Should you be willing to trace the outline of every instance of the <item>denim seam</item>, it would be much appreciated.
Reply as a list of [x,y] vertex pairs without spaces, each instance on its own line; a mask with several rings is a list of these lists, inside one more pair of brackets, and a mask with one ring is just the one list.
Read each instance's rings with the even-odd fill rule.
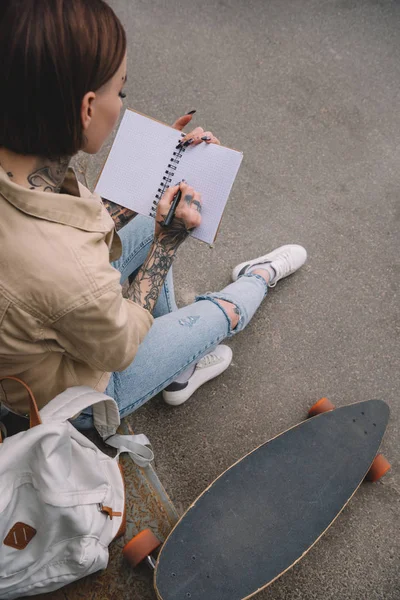
[[170,313],[173,312],[174,312],[171,301],[171,295],[167,281],[167,279],[165,279],[163,289],[164,287],[165,292],[166,300],[168,308]]
[[149,399],[155,395],[165,387],[167,382],[172,382],[180,373],[188,368],[199,356],[203,354],[211,347],[216,347],[214,346],[223,340],[225,336],[218,336],[218,338],[211,343],[207,344],[204,348],[195,354],[190,360],[185,363],[185,365],[177,370],[174,375],[170,376],[152,390],[145,395],[140,398],[134,403],[124,408],[123,412],[121,412],[121,418],[124,418],[124,414],[129,414],[134,411],[130,410],[138,405],[141,406],[149,397]]

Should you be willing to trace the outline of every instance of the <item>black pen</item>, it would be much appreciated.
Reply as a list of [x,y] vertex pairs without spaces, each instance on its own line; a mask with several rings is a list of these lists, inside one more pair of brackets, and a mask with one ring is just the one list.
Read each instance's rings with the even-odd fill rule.
[[167,216],[164,221],[163,224],[164,227],[168,227],[171,223],[175,215],[175,211],[177,206],[178,205],[181,198],[182,193],[182,189],[179,189],[173,200]]

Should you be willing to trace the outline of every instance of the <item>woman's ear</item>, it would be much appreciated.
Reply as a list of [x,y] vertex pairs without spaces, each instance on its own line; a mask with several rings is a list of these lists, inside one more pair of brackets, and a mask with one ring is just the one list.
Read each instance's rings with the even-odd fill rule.
[[87,92],[84,97],[82,101],[81,110],[81,116],[83,131],[87,130],[90,125],[93,115],[93,103],[96,96],[95,92]]

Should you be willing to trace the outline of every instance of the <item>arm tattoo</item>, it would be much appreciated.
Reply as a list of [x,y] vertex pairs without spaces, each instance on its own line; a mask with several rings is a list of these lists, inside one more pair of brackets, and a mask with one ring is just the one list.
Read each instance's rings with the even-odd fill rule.
[[[157,237],[169,248],[176,248],[186,239],[190,232],[186,227],[182,219],[175,217],[172,222],[170,226],[160,233]],[[158,226],[163,226],[164,221],[167,215],[162,215],[162,220],[157,222]]]
[[137,213],[130,210],[106,199],[102,199],[104,205],[115,222],[115,226],[117,230],[121,229],[125,225],[134,217]]
[[139,304],[152,313],[155,305],[169,269],[175,256],[176,250],[167,250],[165,246],[159,240],[155,240],[152,246],[149,254],[145,262],[142,266],[137,275],[128,289],[127,296],[130,300]]
[[59,192],[63,180],[70,161],[69,157],[65,158],[61,158],[55,162],[49,162],[28,175],[27,179],[31,187],[30,189],[42,188],[46,192]]
[[149,254],[146,260],[128,289],[127,296],[132,301],[137,303],[152,312],[157,301],[160,292],[177,251],[177,249],[189,233],[186,228],[184,222],[180,219],[175,218],[171,225],[166,231],[155,238]]

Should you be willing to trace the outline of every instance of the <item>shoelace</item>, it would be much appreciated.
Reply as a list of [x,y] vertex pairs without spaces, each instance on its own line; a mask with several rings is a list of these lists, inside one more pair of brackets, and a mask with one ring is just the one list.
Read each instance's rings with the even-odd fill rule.
[[196,368],[201,368],[208,367],[214,364],[218,363],[222,361],[222,358],[220,357],[215,353],[210,353],[206,355],[197,363]]

